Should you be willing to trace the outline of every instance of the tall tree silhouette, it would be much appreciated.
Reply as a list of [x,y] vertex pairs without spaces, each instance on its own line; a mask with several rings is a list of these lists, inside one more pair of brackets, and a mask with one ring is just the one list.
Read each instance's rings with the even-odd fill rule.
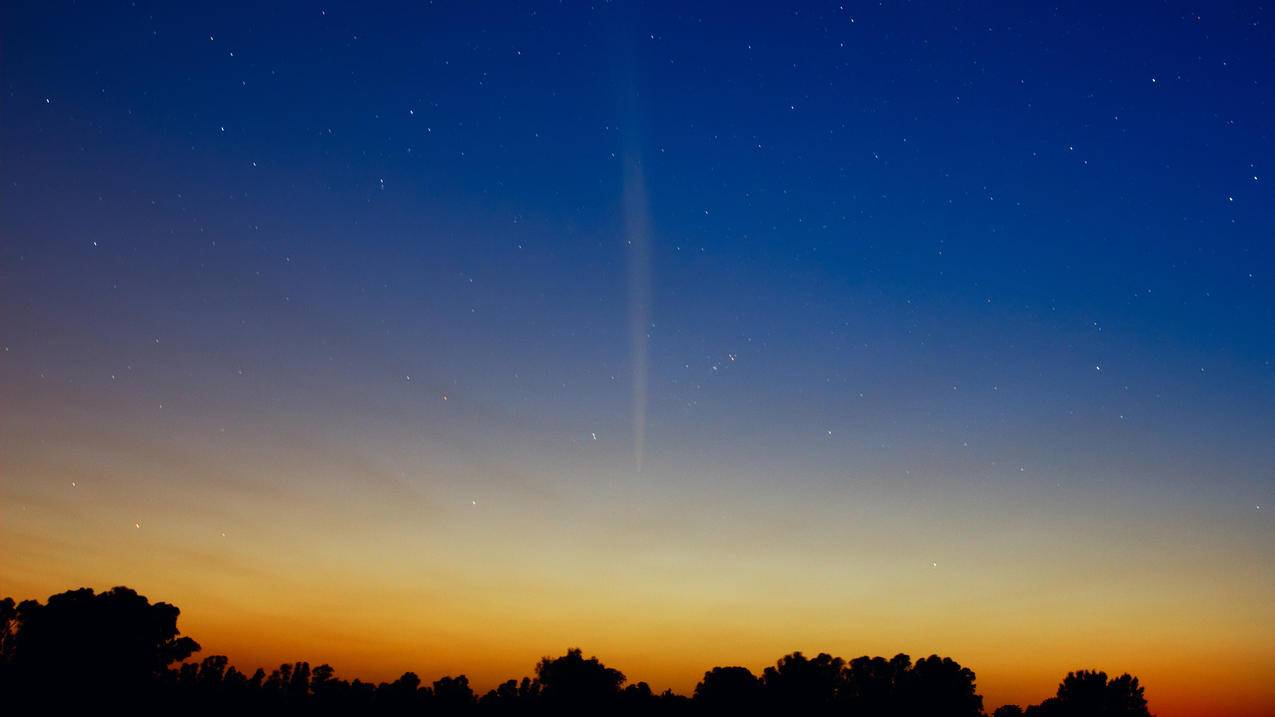
[[[45,605],[33,600],[22,601],[11,613],[4,648],[9,687],[28,697],[38,695],[46,704],[86,704],[115,699],[144,700],[156,695],[152,685],[168,675],[168,666],[185,659],[201,648],[191,637],[180,637],[176,624],[180,609],[163,602],[153,604],[130,588],[120,587],[98,594],[87,587],[51,596]],[[12,631],[12,623],[17,622],[17,631]]]

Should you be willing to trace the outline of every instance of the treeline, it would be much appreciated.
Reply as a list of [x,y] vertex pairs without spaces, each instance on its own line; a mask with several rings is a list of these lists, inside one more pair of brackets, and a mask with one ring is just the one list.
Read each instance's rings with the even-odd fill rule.
[[[795,651],[757,675],[744,667],[716,667],[706,672],[691,696],[655,692],[644,682],[628,683],[624,674],[575,649],[539,661],[532,677],[512,679],[481,695],[474,691],[465,676],[444,677],[427,684],[410,671],[392,682],[375,683],[338,678],[330,665],[285,664],[270,672],[242,673],[220,655],[190,662],[200,645],[177,630],[178,607],[151,602],[131,589],[119,587],[99,594],[86,587],[52,596],[47,601],[0,599],[0,712],[7,714],[61,714],[72,710],[127,709],[130,714],[315,715],[673,715],[836,715],[846,717],[981,717],[986,714],[973,672],[950,659],[932,655],[915,661],[901,654],[889,659],[865,656],[848,661],[826,654],[809,657]],[[993,717],[1147,717],[1147,704],[1137,678],[1126,674],[1110,680],[1103,672],[1080,671],[1066,675],[1055,696],[1025,709],[1010,704],[994,710]]]

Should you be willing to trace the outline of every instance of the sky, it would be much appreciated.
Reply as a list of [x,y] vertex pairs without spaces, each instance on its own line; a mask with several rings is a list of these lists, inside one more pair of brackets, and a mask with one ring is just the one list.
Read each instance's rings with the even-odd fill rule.
[[976,671],[987,708],[1047,698],[1069,669],[1136,673],[1160,717],[1275,713],[1269,666],[1275,658],[1275,174],[1275,17],[1255,3],[874,4],[606,3],[2,3],[0,13],[0,594],[23,598],[123,584],[182,608],[182,631],[246,669],[302,659],[366,679],[465,673],[483,690],[577,644],[633,679],[687,693],[710,666],[741,663],[756,671],[786,653],[948,655]]

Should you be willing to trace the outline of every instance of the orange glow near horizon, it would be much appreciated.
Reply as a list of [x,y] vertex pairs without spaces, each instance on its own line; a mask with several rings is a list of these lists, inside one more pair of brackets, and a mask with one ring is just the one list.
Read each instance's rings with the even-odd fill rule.
[[[1035,703],[1050,695],[1065,672],[1086,667],[1141,677],[1154,712],[1163,717],[1267,714],[1275,700],[1261,670],[1275,658],[1271,642],[1259,638],[1273,608],[1248,583],[1226,581],[1262,559],[1257,543],[1247,555],[1233,553],[1197,535],[1157,562],[1121,549],[1102,525],[1092,524],[1068,545],[1053,541],[1054,529],[1038,523],[1005,546],[1010,524],[997,525],[995,542],[974,531],[947,545],[931,560],[915,534],[894,535],[870,515],[823,532],[800,529],[795,516],[844,506],[722,504],[740,519],[697,523],[684,507],[660,505],[659,520],[640,517],[657,504],[642,495],[613,495],[615,510],[576,513],[569,524],[550,520],[563,506],[504,508],[498,499],[415,515],[409,511],[373,526],[315,519],[333,506],[318,492],[299,497],[289,511],[262,501],[261,529],[252,533],[212,524],[223,508],[206,500],[149,510],[141,520],[123,504],[87,512],[75,500],[110,500],[83,477],[57,497],[5,489],[0,530],[3,593],[27,599],[86,585],[101,590],[120,583],[182,608],[181,630],[203,644],[201,655],[224,654],[245,671],[299,660],[332,664],[343,676],[385,681],[411,669],[427,680],[464,672],[478,690],[531,673],[536,660],[577,645],[638,681],[688,694],[706,668],[740,663],[757,672],[791,650],[840,655],[944,654],[975,670],[986,705]],[[1119,528],[1144,540],[1174,540],[1161,524],[1133,520]],[[956,505],[969,518],[996,520],[971,505]],[[1094,579],[1078,587],[1068,576],[1083,569]],[[347,500],[344,508],[356,515],[369,508]],[[764,537],[787,529],[786,543]],[[899,564],[898,552],[915,557],[913,565]],[[885,541],[897,552],[882,558]]]

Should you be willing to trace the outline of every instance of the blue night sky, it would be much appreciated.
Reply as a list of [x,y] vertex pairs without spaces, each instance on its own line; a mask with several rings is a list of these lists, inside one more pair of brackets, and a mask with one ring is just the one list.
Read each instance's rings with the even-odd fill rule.
[[[236,661],[329,655],[348,674],[465,668],[481,683],[565,642],[581,642],[637,678],[684,691],[713,660],[769,660],[790,649],[951,655],[975,668],[989,703],[1043,698],[1065,671],[1087,663],[1140,674],[1161,717],[1205,713],[1202,701],[1254,716],[1275,704],[1269,684],[1240,672],[1271,663],[1275,540],[1275,202],[1272,197],[1275,37],[1269,9],[1251,3],[877,4],[619,3],[241,4],[5,2],[0,18],[0,543],[0,592],[38,596],[75,586],[126,583],[183,606],[183,621]],[[350,629],[381,635],[365,652],[307,632],[340,602],[337,581],[389,610],[428,593],[432,612],[389,636],[351,617]],[[290,623],[267,632],[260,604],[302,595]],[[1225,697],[1189,685],[1207,678]]]

